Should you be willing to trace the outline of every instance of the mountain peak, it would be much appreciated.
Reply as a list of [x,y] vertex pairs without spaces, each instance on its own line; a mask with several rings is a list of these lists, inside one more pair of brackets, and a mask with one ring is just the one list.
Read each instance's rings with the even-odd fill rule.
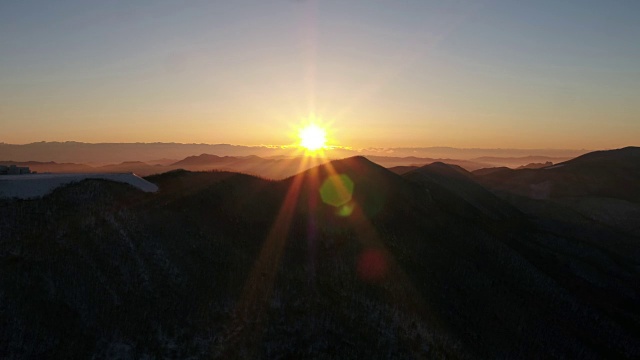
[[449,164],[437,161],[421,167],[413,171],[426,172],[450,177],[459,178],[471,178],[471,173],[461,167],[457,165]]
[[563,164],[577,164],[598,161],[626,161],[631,160],[640,159],[640,147],[630,146],[611,150],[604,150],[591,152],[577,157],[567,161]]
[[205,165],[222,159],[221,157],[216,155],[203,153],[199,155],[189,156],[183,159],[172,164],[174,166],[197,165]]

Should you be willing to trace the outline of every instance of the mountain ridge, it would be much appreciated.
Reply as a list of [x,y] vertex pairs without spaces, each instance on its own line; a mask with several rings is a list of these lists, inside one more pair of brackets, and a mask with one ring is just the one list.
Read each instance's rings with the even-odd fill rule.
[[[638,290],[638,236],[583,218],[576,224],[559,208],[559,215],[531,210],[531,205],[493,194],[476,181],[479,177],[447,164],[428,165],[400,176],[360,156],[320,164],[279,182],[226,171],[196,172],[177,170],[145,178],[159,187],[158,193],[148,194],[122,184],[92,179],[62,187],[41,199],[24,201],[0,200],[0,295],[0,312],[13,315],[0,326],[0,354],[10,353],[20,357],[108,357],[118,352],[123,357],[181,357],[246,358],[283,356],[300,357],[327,357],[349,354],[360,357],[385,357],[496,358],[544,357],[552,353],[561,357],[599,358],[603,355],[632,358],[640,353],[640,294]],[[535,200],[544,210],[556,205],[549,200]]]

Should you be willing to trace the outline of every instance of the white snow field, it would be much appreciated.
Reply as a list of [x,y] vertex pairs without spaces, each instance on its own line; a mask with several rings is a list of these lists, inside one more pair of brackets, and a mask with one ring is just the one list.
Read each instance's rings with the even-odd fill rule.
[[100,179],[114,181],[129,184],[145,192],[157,192],[158,186],[132,173],[120,173],[118,174],[35,174],[13,175],[4,175],[0,176],[0,197],[15,198],[19,198],[23,199],[40,197],[50,193],[55,189],[59,187],[70,183],[77,182],[87,179]]

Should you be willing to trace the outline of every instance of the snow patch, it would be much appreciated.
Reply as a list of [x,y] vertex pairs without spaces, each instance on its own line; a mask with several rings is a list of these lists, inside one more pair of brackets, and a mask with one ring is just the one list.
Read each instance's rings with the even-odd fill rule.
[[6,175],[0,176],[0,197],[17,198],[25,199],[30,198],[41,197],[52,192],[56,188],[72,183],[81,181],[87,179],[101,179],[129,184],[145,192],[154,192],[158,191],[158,186],[134,174],[129,173],[127,174],[35,174],[13,175]]

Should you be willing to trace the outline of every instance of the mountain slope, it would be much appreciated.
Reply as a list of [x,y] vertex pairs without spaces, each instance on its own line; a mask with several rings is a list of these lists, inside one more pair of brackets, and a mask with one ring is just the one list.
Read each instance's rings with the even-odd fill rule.
[[549,217],[562,222],[569,222],[575,225],[596,222],[612,229],[636,236],[640,236],[640,228],[636,220],[640,214],[640,147],[629,147],[623,149],[593,152],[563,163],[541,169],[487,169],[474,172],[474,179],[524,211],[536,216]]
[[[0,354],[24,358],[139,357],[200,358],[537,358],[553,356],[574,358],[633,357],[640,355],[640,295],[637,288],[639,266],[637,258],[610,252],[605,245],[583,240],[602,236],[615,242],[621,236],[605,231],[590,233],[589,227],[561,231],[537,220],[508,217],[496,210],[506,204],[481,188],[465,171],[440,163],[401,177],[363,158],[355,157],[324,164],[282,181],[270,181],[246,175],[224,172],[195,173],[179,170],[146,178],[161,188],[157,194],[146,194],[121,184],[91,180],[61,188],[41,200],[0,202],[0,313],[12,315],[0,318]],[[485,209],[478,202],[496,203]]]
[[615,198],[636,202],[640,202],[640,184],[637,180],[640,176],[640,147],[629,147],[622,149],[589,153],[569,161],[542,169],[524,169],[513,171],[505,170],[477,176],[476,180],[491,189],[539,199],[584,196],[591,196]]
[[437,162],[404,174],[403,177],[422,186],[441,206],[460,216],[476,220],[487,218],[494,220],[518,219],[519,211],[478,184],[472,179],[472,174],[457,166]]

